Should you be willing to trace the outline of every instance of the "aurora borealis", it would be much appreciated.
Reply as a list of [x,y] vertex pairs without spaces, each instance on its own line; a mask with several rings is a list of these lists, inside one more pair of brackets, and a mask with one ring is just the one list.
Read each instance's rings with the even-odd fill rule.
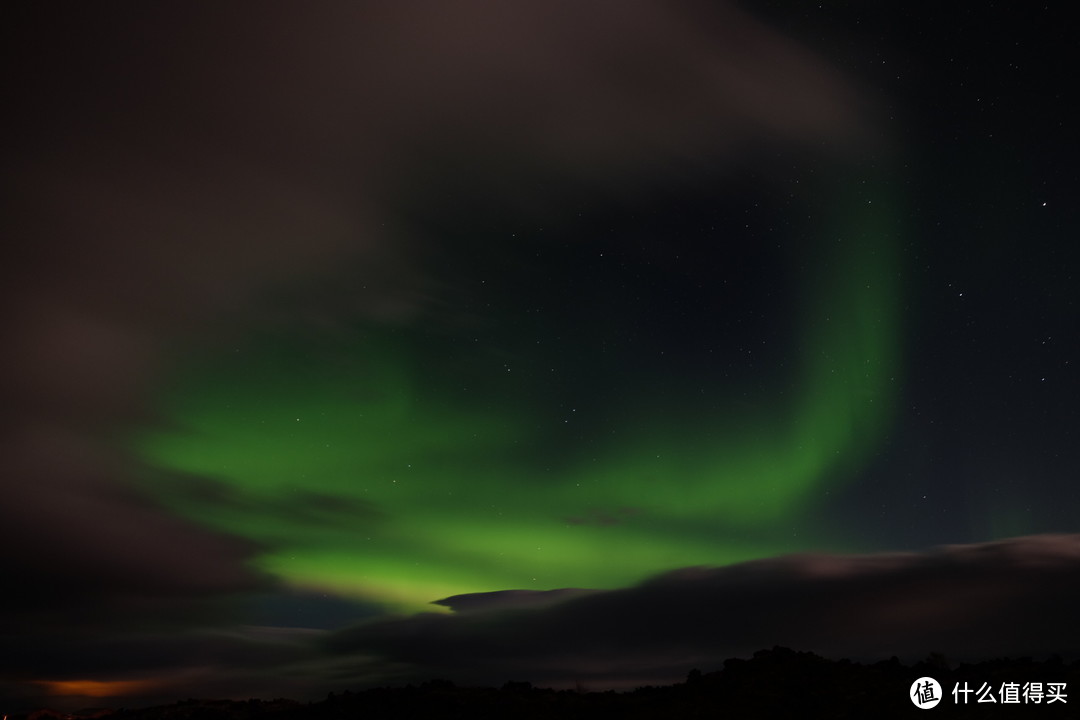
[[[898,369],[900,271],[895,264],[896,220],[888,203],[864,193],[837,198],[819,221],[833,248],[805,250],[816,264],[771,270],[796,286],[779,291],[801,307],[722,307],[708,283],[685,291],[678,267],[644,270],[621,248],[576,247],[565,256],[519,266],[517,277],[499,269],[501,308],[488,312],[491,329],[435,333],[413,328],[359,327],[313,338],[267,338],[243,342],[173,392],[169,418],[176,429],[147,439],[144,455],[164,468],[202,479],[165,484],[163,499],[186,516],[269,548],[255,564],[297,587],[338,592],[366,600],[422,608],[440,597],[510,588],[618,587],[678,565],[734,562],[799,549],[805,541],[781,530],[798,521],[802,504],[824,484],[851,482],[890,420]],[[552,303],[549,290],[527,278],[578,261],[621,263],[611,276],[642,272],[651,305],[629,327],[595,330],[570,324],[542,327],[543,319],[513,322]],[[760,387],[738,400],[721,371],[742,348],[730,348],[719,325],[746,311],[788,316],[764,322],[794,326],[795,338],[770,337],[790,359],[790,368],[743,368]],[[590,276],[570,281],[561,302],[575,307],[599,291],[604,314],[641,298]],[[693,248],[694,237],[666,250],[689,253],[684,262],[722,263],[725,259]],[[689,320],[665,318],[665,296],[681,293]],[[656,338],[649,332],[677,332],[686,322],[702,324],[698,338]],[[637,351],[659,356],[661,367],[633,356]],[[750,332],[745,344],[767,344]],[[520,252],[545,247],[536,239]]]
[[524,679],[557,687],[625,688],[673,681],[776,644],[854,660],[1080,655],[1077,503],[1080,288],[1075,143],[1068,125],[1073,44],[1056,9],[835,4],[555,0],[290,3],[238,1],[213,8],[193,3],[18,10],[13,16],[12,148],[4,171],[9,238],[0,261],[0,393],[6,412],[0,427],[0,715],[41,707],[134,706],[184,697],[324,697],[327,692],[444,678],[484,685]]

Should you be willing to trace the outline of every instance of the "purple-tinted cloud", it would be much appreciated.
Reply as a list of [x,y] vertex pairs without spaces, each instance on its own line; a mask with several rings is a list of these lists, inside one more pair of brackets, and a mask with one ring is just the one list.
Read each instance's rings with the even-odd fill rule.
[[444,676],[468,682],[500,683],[511,677],[568,686],[585,679],[593,687],[679,681],[691,667],[719,668],[725,658],[748,655],[759,649],[781,645],[838,658],[877,660],[895,655],[912,662],[937,651],[954,660],[1080,653],[1080,634],[1071,618],[1080,599],[1080,535],[1043,535],[977,545],[944,547],[930,552],[857,556],[795,555],[717,568],[686,568],[657,576],[635,587],[583,594],[576,590],[560,602],[529,606],[521,594],[483,594],[472,607],[466,596],[444,602],[468,612],[373,622],[337,633],[328,641],[334,652],[373,654],[407,667],[418,676]]
[[[0,262],[0,398],[6,413],[0,424],[0,560],[5,576],[0,628],[20,648],[65,648],[62,675],[91,671],[103,636],[144,639],[146,622],[174,629],[216,627],[237,621],[230,599],[268,586],[246,563],[258,549],[170,515],[140,492],[143,470],[121,442],[125,430],[154,420],[153,396],[194,345],[216,343],[243,323],[273,320],[263,300],[273,292],[306,287],[348,271],[351,286],[367,286],[335,309],[403,323],[426,312],[433,290],[412,259],[421,245],[400,211],[440,187],[494,192],[532,169],[566,181],[607,185],[702,157],[742,157],[746,148],[778,144],[839,150],[858,146],[870,136],[858,95],[819,59],[730,5],[564,0],[507,4],[492,0],[426,1],[419,3],[293,2],[73,4],[62,9],[27,4],[8,15],[10,148],[5,160],[5,241]],[[155,635],[153,645],[163,653],[174,646]],[[303,297],[288,312],[308,312]]]
[[69,7],[62,13],[26,6],[12,20],[15,81],[8,98],[16,134],[6,164],[8,230],[0,273],[1,398],[0,467],[7,499],[0,507],[0,560],[27,592],[90,576],[132,591],[167,587],[212,592],[249,588],[261,582],[241,562],[252,549],[169,516],[140,496],[133,480],[139,468],[116,441],[119,429],[152,419],[151,398],[171,367],[195,339],[211,343],[236,322],[252,317],[266,292],[307,282],[344,265],[372,288],[348,309],[399,321],[421,312],[428,296],[408,257],[415,246],[394,213],[414,193],[435,183],[494,188],[508,185],[505,176],[485,178],[484,168],[543,166],[566,179],[618,182],[626,174],[764,142],[848,144],[865,129],[854,93],[819,60],[730,5],[673,7],[661,2],[466,2],[381,3],[167,3]]
[[690,668],[719,669],[725,660],[779,644],[829,657],[873,661],[896,655],[908,663],[938,651],[954,662],[1008,657],[1080,654],[1080,633],[1072,619],[1080,594],[1080,535],[1042,535],[968,546],[948,546],[927,552],[853,556],[795,555],[722,567],[690,567],[666,573],[629,588],[609,590],[511,591],[449,598],[441,602],[456,612],[370,620],[340,631],[235,625],[200,629],[181,625],[132,627],[115,618],[107,625],[81,629],[65,626],[10,636],[0,667],[15,695],[41,694],[36,680],[136,681],[154,689],[154,701],[190,696],[290,695],[300,699],[317,698],[331,691],[446,677],[459,683],[497,685],[513,679],[569,688],[582,681],[595,690],[680,681]]

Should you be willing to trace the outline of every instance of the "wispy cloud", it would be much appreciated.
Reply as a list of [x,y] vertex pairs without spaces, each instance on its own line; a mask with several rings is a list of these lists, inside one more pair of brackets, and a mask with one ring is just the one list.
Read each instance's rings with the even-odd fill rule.
[[[218,342],[241,323],[270,314],[261,302],[271,291],[299,287],[346,267],[369,291],[351,295],[349,310],[401,323],[424,312],[431,293],[410,258],[421,245],[402,212],[436,190],[507,190],[509,163],[572,182],[611,183],[706,155],[733,158],[757,144],[847,147],[868,134],[857,93],[814,55],[727,4],[682,13],[661,2],[501,2],[470,0],[457,3],[168,3],[70,7],[63,13],[29,5],[8,19],[17,80],[9,90],[14,142],[5,164],[7,233],[0,277],[1,398],[0,471],[6,498],[0,506],[0,559],[5,575],[0,631],[13,649],[0,662],[4,675],[28,682],[122,683],[137,668],[212,666],[238,648],[266,646],[199,633],[243,621],[242,599],[274,585],[247,564],[258,548],[175,517],[139,492],[142,469],[121,440],[124,430],[155,419],[152,398],[191,346]],[[388,657],[402,653],[389,624],[343,634],[334,648],[370,642]],[[297,511],[321,518],[340,508],[311,495]],[[269,657],[261,650],[234,658],[239,666]],[[445,626],[421,617],[438,639]],[[403,655],[427,663],[419,648]]]

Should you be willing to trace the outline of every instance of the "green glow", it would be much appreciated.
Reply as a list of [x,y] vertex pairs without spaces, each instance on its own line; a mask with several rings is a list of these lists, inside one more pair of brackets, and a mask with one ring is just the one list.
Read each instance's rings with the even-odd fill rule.
[[177,429],[141,437],[139,447],[151,464],[180,474],[178,480],[154,482],[152,490],[175,511],[210,526],[254,540],[267,548],[256,565],[294,584],[380,601],[400,609],[431,609],[430,602],[449,595],[512,588],[617,587],[674,567],[722,564],[807,548],[788,531],[820,484],[853,478],[886,427],[897,382],[897,281],[891,213],[877,200],[851,199],[844,216],[826,223],[826,251],[809,256],[801,272],[808,301],[797,310],[802,328],[790,391],[759,399],[754,414],[684,417],[677,404],[635,388],[641,408],[612,433],[590,435],[588,446],[544,463],[556,451],[538,428],[552,421],[529,400],[543,394],[542,378],[504,387],[493,381],[467,392],[428,372],[438,363],[420,337],[370,331],[363,337],[304,347],[255,342],[214,371],[199,373],[167,399],[167,412]]

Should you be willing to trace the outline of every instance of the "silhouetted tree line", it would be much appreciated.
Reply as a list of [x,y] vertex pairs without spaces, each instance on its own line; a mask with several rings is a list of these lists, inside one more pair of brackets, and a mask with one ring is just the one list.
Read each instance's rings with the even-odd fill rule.
[[[609,718],[819,718],[844,719],[928,717],[908,697],[913,681],[927,675],[939,681],[944,696],[931,717],[984,718],[995,716],[1053,718],[1080,717],[1080,660],[1068,665],[1061,660],[1003,659],[953,667],[937,652],[913,666],[905,666],[896,658],[872,664],[828,660],[811,653],[779,647],[758,652],[750,659],[727,659],[722,670],[704,673],[691,669],[685,682],[666,686],[648,686],[625,692],[539,689],[524,681],[509,681],[500,688],[465,688],[440,678],[414,686],[377,688],[358,692],[330,693],[325,700],[305,704],[287,700],[212,701],[188,700],[165,706],[111,712],[108,720],[378,720],[389,718],[459,719],[464,720],[558,718],[562,720]],[[980,704],[973,693],[966,704],[957,704],[950,691],[959,683],[974,687],[1030,682],[1065,683],[1066,703]],[[8,720],[29,720],[24,716],[11,716]]]

